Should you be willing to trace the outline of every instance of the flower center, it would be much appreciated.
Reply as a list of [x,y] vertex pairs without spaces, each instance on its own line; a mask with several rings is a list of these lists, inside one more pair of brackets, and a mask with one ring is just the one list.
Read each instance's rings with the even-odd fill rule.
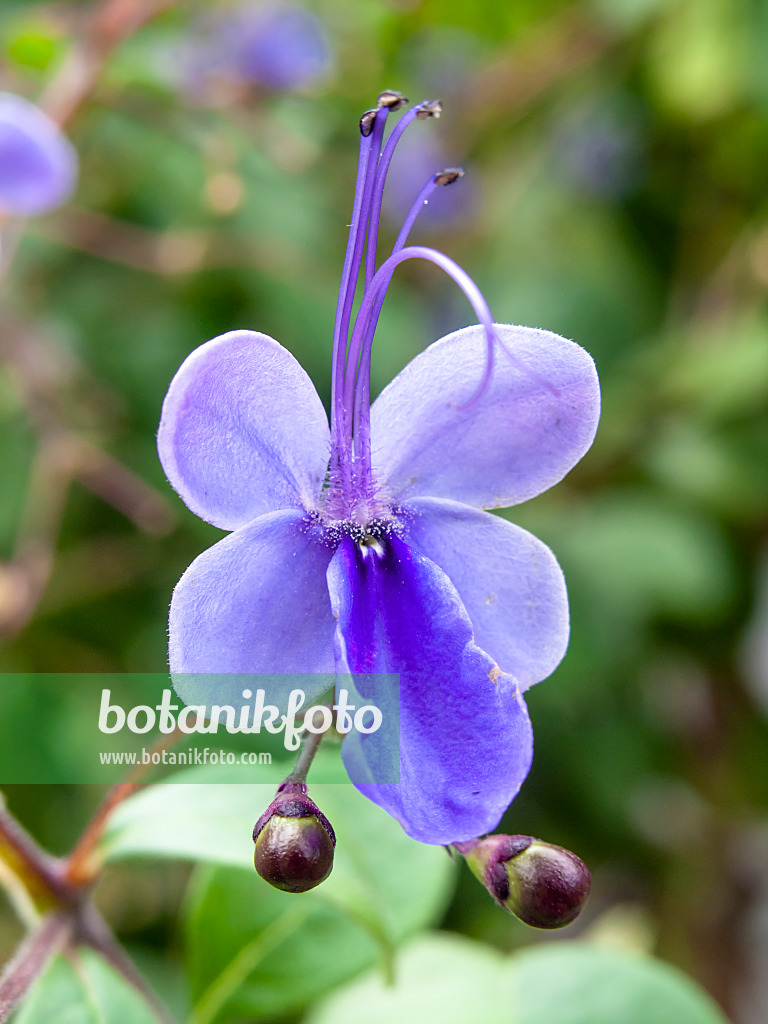
[[346,538],[350,538],[355,544],[363,560],[383,558],[386,552],[387,540],[390,536],[402,534],[405,522],[413,513],[401,507],[388,505],[379,507],[377,514],[366,517],[359,517],[363,522],[352,519],[335,519],[328,516],[327,511],[309,513],[307,519],[307,529],[315,533],[317,539],[334,550]]

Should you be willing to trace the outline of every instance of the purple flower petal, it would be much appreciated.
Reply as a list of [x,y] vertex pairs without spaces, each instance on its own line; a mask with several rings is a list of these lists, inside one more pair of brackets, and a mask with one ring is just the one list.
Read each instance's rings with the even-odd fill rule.
[[239,19],[232,18],[230,51],[242,77],[279,89],[299,88],[311,84],[328,73],[330,66],[329,46],[321,22],[310,11],[297,4],[282,3],[261,8],[249,4],[241,10]]
[[215,544],[192,562],[175,589],[171,603],[169,652],[171,673],[246,673],[275,672],[325,673],[334,671],[333,644],[335,623],[332,616],[325,575],[333,551],[318,541],[319,530],[301,511],[285,510],[261,517]]
[[185,361],[173,379],[164,403],[158,438],[159,455],[168,479],[193,513],[223,529],[237,529],[262,514],[280,508],[313,507],[327,468],[330,442],[326,414],[308,375],[286,349],[264,334],[236,330],[216,338],[195,350]]
[[[365,557],[349,537],[342,542],[327,571],[333,611],[338,620],[337,647],[339,670],[357,673],[400,673],[400,780],[398,784],[357,783],[369,740],[372,761],[382,758],[373,741],[376,734],[361,738],[351,733],[341,750],[350,775],[363,793],[399,820],[407,833],[419,841],[438,844],[474,837],[494,828],[528,772],[532,755],[532,731],[525,706],[514,679],[499,672],[492,659],[473,643],[471,623],[455,589],[443,571],[395,536],[383,539],[381,557],[371,548]],[[357,675],[358,690],[365,696],[365,682]]]
[[69,197],[75,187],[78,163],[76,151],[55,123],[44,112],[24,98],[10,93],[0,93],[0,211],[21,215],[40,214],[61,204]]
[[460,409],[475,397],[487,364],[487,340],[482,326],[466,328],[439,340],[414,359],[383,391],[370,410],[374,472],[395,500],[430,496],[452,499],[480,508],[508,507],[535,496],[559,481],[582,457],[594,439],[599,413],[599,386],[592,358],[579,346],[547,331],[497,324],[498,335],[508,350],[536,376],[529,376],[496,345],[493,375],[484,393],[466,409]]
[[569,619],[566,589],[562,571],[549,548],[529,532],[499,517],[458,503],[435,499],[417,499],[409,505],[419,513],[409,524],[409,543],[443,570],[456,588],[472,623],[475,643],[492,656],[501,669],[515,677],[523,690],[550,675],[565,654],[569,633]]

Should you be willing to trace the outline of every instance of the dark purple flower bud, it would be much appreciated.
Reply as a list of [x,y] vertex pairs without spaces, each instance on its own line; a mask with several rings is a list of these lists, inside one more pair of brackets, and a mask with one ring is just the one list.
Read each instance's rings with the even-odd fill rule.
[[43,213],[63,203],[73,191],[77,175],[77,158],[75,150],[54,122],[41,110],[23,97],[8,93],[0,93],[0,212],[24,216]]
[[314,802],[307,796],[305,783],[287,780],[279,788],[275,799],[256,823],[253,833],[255,848],[254,861],[256,870],[263,879],[276,888],[291,893],[307,892],[322,882],[331,874],[336,839],[333,828]]
[[453,844],[455,849],[465,857],[470,868],[499,904],[530,926],[551,929],[568,925],[579,915],[589,895],[591,887],[591,875],[585,864],[573,853],[561,847],[525,836],[489,835],[484,839]]
[[275,88],[296,88],[308,85],[327,74],[330,62],[329,48],[320,22],[312,13],[299,5],[283,4],[254,11],[249,7],[250,22],[242,24],[246,30],[240,41],[239,52],[240,69],[243,76]]

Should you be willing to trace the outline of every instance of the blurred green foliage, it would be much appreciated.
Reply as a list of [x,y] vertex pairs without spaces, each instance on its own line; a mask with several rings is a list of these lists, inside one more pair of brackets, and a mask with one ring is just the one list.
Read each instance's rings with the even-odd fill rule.
[[[119,47],[69,130],[82,160],[80,188],[70,206],[28,225],[2,293],[0,385],[0,611],[10,625],[0,651],[1,671],[162,671],[166,662],[166,618],[171,589],[192,558],[221,535],[185,509],[164,481],[153,444],[163,394],[184,356],[210,337],[241,326],[269,333],[295,353],[328,401],[332,320],[352,200],[359,115],[385,86],[446,102],[442,120],[413,127],[435,139],[448,164],[463,163],[472,201],[451,220],[424,219],[411,236],[446,250],[481,284],[497,320],[552,329],[583,344],[596,358],[604,392],[604,418],[593,450],[559,487],[507,515],[550,543],[565,569],[572,610],[571,650],[555,675],[528,695],[536,738],[535,767],[502,828],[568,846],[590,863],[596,883],[587,913],[566,935],[659,955],[699,980],[740,1024],[767,1019],[765,912],[768,900],[768,608],[755,600],[768,572],[768,188],[768,7],[760,0],[527,0],[509,4],[447,0],[314,0],[332,48],[333,73],[301,92],[224,82],[197,89],[184,54],[207,33],[205,17],[226,5],[180,2]],[[183,917],[193,965],[190,992],[204,993],[226,961],[273,928],[282,899],[232,864],[196,874]],[[299,1011],[321,991],[311,980],[328,969],[331,987],[374,961],[376,941],[360,942],[325,908],[294,934],[298,950],[316,934],[319,946],[291,962],[295,977],[264,959],[206,1020],[261,1020]],[[376,392],[428,342],[470,321],[471,310],[433,268],[399,268],[377,334],[373,372]],[[66,60],[89,4],[6,3],[0,12],[0,88],[36,98]],[[519,969],[558,978],[557,952],[499,910],[463,869],[442,926],[463,935],[444,955],[481,984],[493,950],[535,946]],[[118,893],[135,878],[121,861],[103,888],[102,905],[171,1005],[189,1005],[178,994],[179,903],[148,883],[128,912]],[[73,788],[16,788],[9,804],[57,852],[74,840],[98,794]],[[73,437],[106,453],[136,477],[81,468],[60,479],[65,452],[41,447],[42,404]],[[15,620],[20,583],[10,570],[38,540],[53,557],[41,598]],[[454,873],[440,870],[431,904],[402,934],[434,922],[454,891]],[[344,1021],[362,997],[353,993],[311,1013],[311,1021]],[[554,1015],[532,1001],[528,1019],[564,1024],[636,1018]],[[669,1020],[715,1021],[714,1011],[692,994],[689,1017],[670,1011]],[[356,826],[325,807],[346,845],[355,843]],[[401,864],[403,887],[419,889],[420,869],[405,858]],[[8,953],[19,935],[8,911],[0,941]],[[66,969],[53,965],[51,985],[71,985]],[[573,1003],[564,965],[562,1005]],[[386,220],[381,251],[398,230]],[[605,967],[618,984],[624,967]]]

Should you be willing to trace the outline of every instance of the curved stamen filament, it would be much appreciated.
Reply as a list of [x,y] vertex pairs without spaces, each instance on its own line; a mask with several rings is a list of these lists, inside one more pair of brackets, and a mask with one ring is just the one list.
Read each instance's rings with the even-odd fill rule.
[[559,394],[558,389],[516,357],[500,339],[488,304],[476,284],[456,262],[439,251],[424,246],[411,246],[393,254],[381,265],[363,299],[354,330],[350,348],[361,347],[360,362],[355,390],[353,422],[355,455],[360,467],[360,482],[367,492],[372,488],[370,451],[370,377],[372,344],[378,313],[397,264],[409,259],[424,259],[435,264],[451,277],[464,293],[485,330],[487,345],[487,358],[483,375],[475,392],[466,402],[455,407],[460,411],[470,408],[480,400],[488,387],[493,372],[495,357],[494,345],[498,344],[506,356],[521,372],[555,395]]
[[493,345],[497,337],[491,312],[479,288],[464,270],[448,256],[428,247],[411,246],[391,255],[377,271],[363,299],[353,332],[350,351],[361,350],[360,363],[354,397],[354,437],[355,453],[360,463],[363,476],[362,484],[367,488],[370,484],[370,361],[373,333],[370,326],[377,301],[385,293],[397,265],[409,259],[423,259],[435,264],[451,277],[464,293],[485,330],[488,344],[488,358],[484,374],[476,395],[470,401],[475,402],[486,388],[492,374],[494,353]]
[[[380,291],[375,302],[365,335],[353,331],[345,377],[344,390],[344,401],[347,408],[351,408],[354,400],[355,382],[362,347],[367,343],[371,344],[386,293],[386,287]],[[403,249],[414,222],[435,189],[453,182],[463,175],[463,169],[451,168],[431,176],[420,191],[407,216],[399,233],[390,255],[393,255]]]

